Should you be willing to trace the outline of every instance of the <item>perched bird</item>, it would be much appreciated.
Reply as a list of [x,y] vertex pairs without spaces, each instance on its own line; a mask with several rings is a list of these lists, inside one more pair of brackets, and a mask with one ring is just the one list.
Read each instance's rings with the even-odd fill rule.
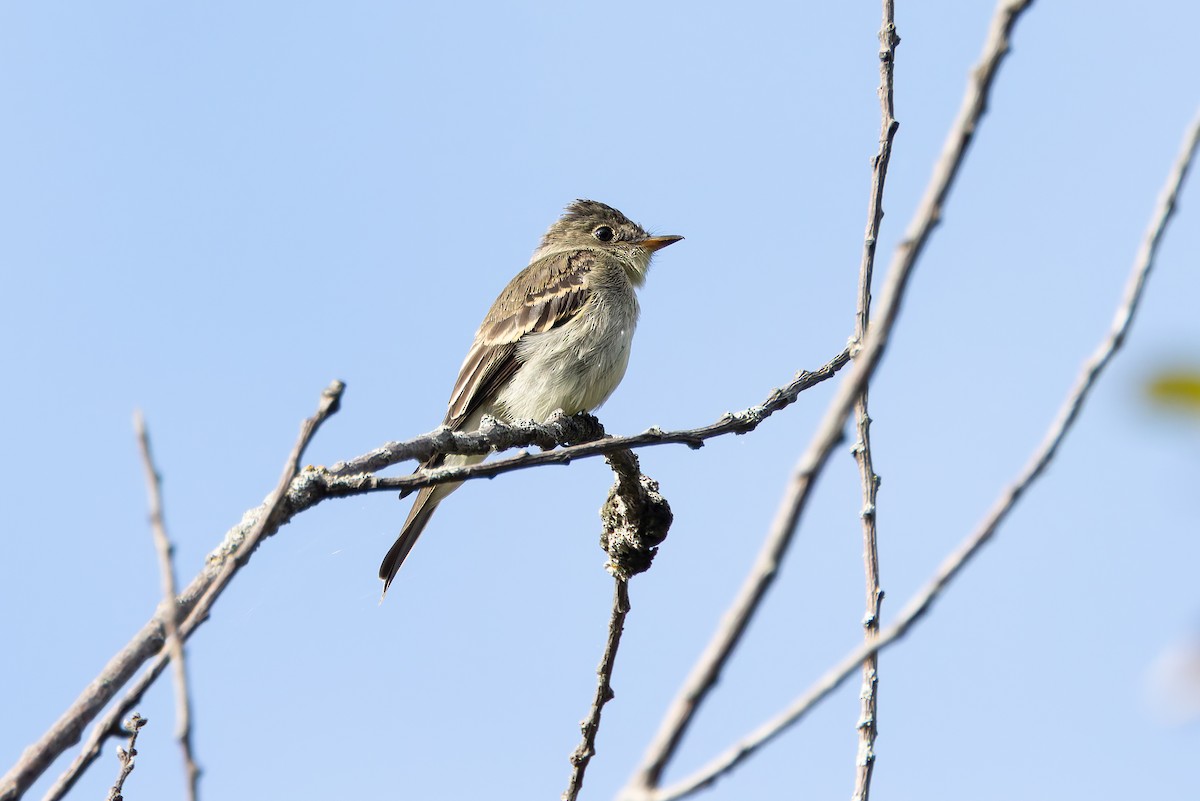
[[[477,430],[484,414],[508,421],[531,419],[542,423],[558,409],[569,415],[596,409],[611,395],[625,374],[639,309],[634,289],[643,285],[653,252],[681,240],[681,236],[654,236],[610,206],[592,200],[576,200],[546,232],[528,264],[499,294],[478,330],[453,387],[443,425],[460,432]],[[462,482],[421,488],[400,534],[382,562],[379,573],[386,591],[440,502]],[[420,468],[475,464],[485,456],[437,455]]]

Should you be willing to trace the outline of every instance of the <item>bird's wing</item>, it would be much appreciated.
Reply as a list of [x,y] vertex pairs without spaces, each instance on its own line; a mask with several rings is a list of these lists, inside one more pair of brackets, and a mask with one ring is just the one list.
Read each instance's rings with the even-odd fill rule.
[[517,344],[525,335],[548,331],[564,324],[579,313],[590,297],[586,277],[596,264],[598,254],[587,251],[573,251],[548,256],[533,262],[514,278],[496,300],[476,335],[474,342],[463,364],[449,401],[445,424],[455,429],[475,411],[494,397],[518,370]]

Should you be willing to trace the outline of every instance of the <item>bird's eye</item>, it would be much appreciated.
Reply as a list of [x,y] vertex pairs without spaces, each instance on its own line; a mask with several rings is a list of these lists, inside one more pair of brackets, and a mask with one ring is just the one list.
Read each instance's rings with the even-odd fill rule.
[[608,226],[600,226],[593,231],[593,235],[598,241],[606,243],[611,242],[614,237],[614,232],[612,228]]

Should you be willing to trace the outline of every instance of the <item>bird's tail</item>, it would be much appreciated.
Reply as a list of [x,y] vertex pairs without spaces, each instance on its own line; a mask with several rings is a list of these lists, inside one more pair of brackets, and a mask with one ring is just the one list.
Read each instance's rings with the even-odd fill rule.
[[[462,482],[454,482],[422,488],[419,492],[411,510],[396,540],[385,556],[380,566],[379,576],[384,582],[383,594],[385,594],[440,502],[460,486]],[[483,460],[484,456],[448,456],[440,466],[458,466],[478,463]]]
[[441,487],[427,487],[420,490],[415,502],[396,540],[383,559],[379,571],[379,576],[384,582],[383,595],[387,591],[409,553],[435,511],[441,499],[434,499],[434,493]]

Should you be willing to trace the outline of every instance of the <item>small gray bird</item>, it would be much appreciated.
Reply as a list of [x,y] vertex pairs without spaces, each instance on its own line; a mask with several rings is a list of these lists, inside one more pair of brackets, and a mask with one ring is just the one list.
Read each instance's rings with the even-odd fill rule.
[[[498,296],[479,328],[452,391],[443,425],[458,431],[476,431],[484,414],[508,421],[532,419],[541,423],[559,409],[569,415],[596,409],[610,396],[624,376],[640,308],[634,291],[644,283],[652,253],[683,238],[679,236],[653,236],[612,207],[592,200],[576,200],[548,230],[527,265]],[[460,485],[461,481],[421,489],[400,534],[382,562],[379,573],[385,593],[440,502]],[[424,463],[421,468],[475,464],[485,456],[438,456]]]

